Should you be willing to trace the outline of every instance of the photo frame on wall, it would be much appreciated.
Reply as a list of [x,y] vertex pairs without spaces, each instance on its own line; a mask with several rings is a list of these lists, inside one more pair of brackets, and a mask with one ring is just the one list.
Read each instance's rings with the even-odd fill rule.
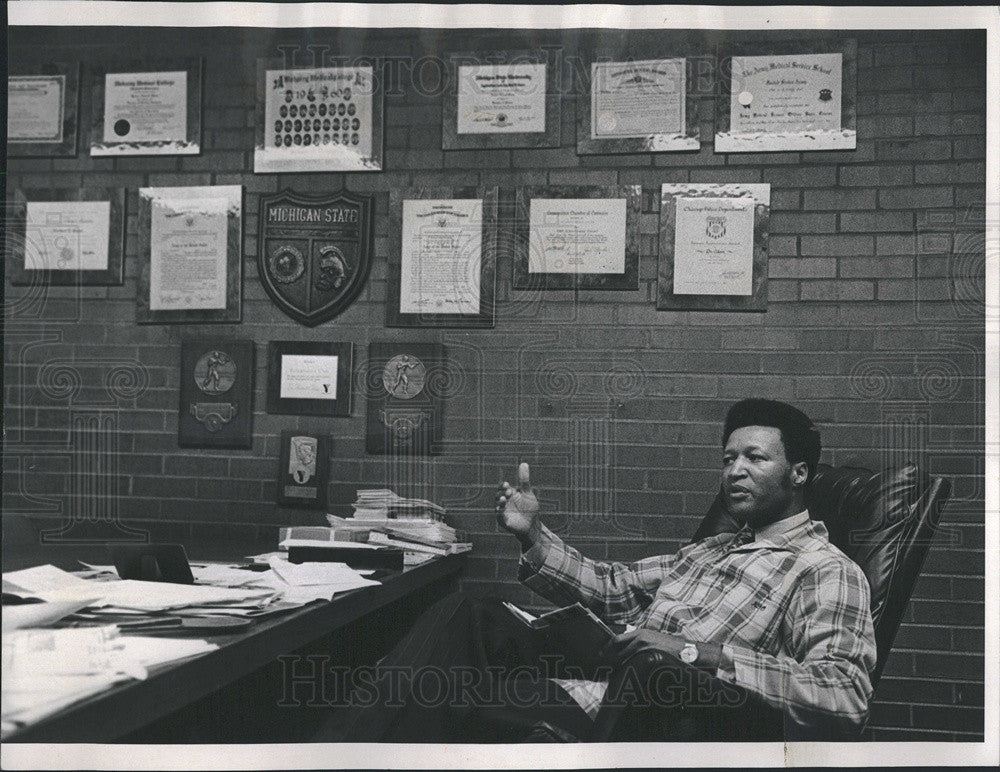
[[257,89],[254,173],[354,171],[378,171],[384,169],[384,78],[382,72],[368,59],[356,65],[303,68],[290,68],[282,58],[257,59]]
[[761,152],[827,150],[854,150],[857,145],[856,115],[857,91],[857,39],[827,39],[782,44],[734,46],[721,53],[716,108],[715,152]]
[[661,187],[657,300],[657,310],[767,311],[767,270],[770,185],[757,183],[740,184],[681,183],[665,184]]
[[6,152],[9,157],[63,157],[76,156],[79,114],[80,63],[58,62],[29,64],[12,61],[8,65],[7,139]]
[[125,227],[125,190],[120,188],[99,188],[65,189],[46,190],[15,190],[7,226],[7,273],[13,285],[56,285],[111,286],[123,284],[123,270]]
[[199,448],[250,448],[252,444],[253,397],[255,348],[252,340],[239,339],[183,339],[181,349],[180,400],[178,424],[178,439],[180,447]]
[[151,61],[147,60],[109,66],[96,65],[90,69],[92,100],[91,105],[90,156],[198,155],[201,151],[202,117],[202,59],[188,58],[182,60]]
[[513,269],[513,289],[558,289],[637,290],[640,244],[641,185],[612,187],[572,186],[518,188],[515,197]]
[[495,321],[495,296],[498,192],[496,188],[463,190],[451,188],[425,188],[409,190],[393,189],[390,194],[389,225],[389,284],[385,323],[389,327],[448,327],[493,328]]
[[451,381],[445,349],[441,344],[398,342],[372,342],[369,347],[369,356],[366,370],[367,402],[366,450],[370,454],[403,455],[431,455],[440,453],[442,448],[445,389]]
[[700,147],[700,133],[697,96],[694,91],[691,60],[685,57],[619,61],[601,60],[591,62],[581,70],[582,80],[580,94],[590,96],[577,98],[577,153],[581,155],[683,151],[698,151]]
[[268,343],[268,358],[267,413],[282,414],[349,417],[351,408],[353,344],[344,343],[303,341],[281,341]]
[[327,492],[330,474],[330,439],[329,435],[303,431],[285,430],[281,431],[276,500],[279,505],[326,510],[328,496]]
[[241,317],[242,257],[242,185],[229,186],[139,188],[138,237],[138,253],[141,263],[137,295],[137,323],[144,324],[239,322]]
[[448,87],[442,102],[442,149],[447,150],[476,150],[506,148],[552,148],[560,145],[561,101],[558,86],[562,58],[560,48],[543,50],[457,52],[447,55]]

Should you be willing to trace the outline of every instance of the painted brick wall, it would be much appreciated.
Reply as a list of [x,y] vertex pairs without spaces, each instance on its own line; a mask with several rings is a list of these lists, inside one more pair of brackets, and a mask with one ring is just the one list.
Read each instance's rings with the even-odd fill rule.
[[[501,592],[529,606],[541,600],[516,584],[516,545],[495,526],[491,490],[523,460],[530,461],[550,524],[592,557],[624,559],[675,549],[692,534],[718,483],[720,419],[730,401],[753,394],[795,401],[823,426],[824,461],[878,466],[914,459],[953,481],[955,491],[878,690],[870,734],[875,740],[981,740],[983,713],[983,343],[985,52],[983,35],[959,32],[858,32],[858,147],[848,152],[717,154],[712,151],[713,112],[711,58],[700,100],[703,145],[698,153],[578,157],[575,152],[575,94],[570,76],[582,53],[616,50],[638,58],[679,53],[711,57],[717,45],[732,38],[770,40],[766,33],[602,32],[526,32],[27,29],[11,31],[11,60],[125,61],[133,57],[204,56],[205,74],[203,154],[191,158],[61,159],[9,159],[7,186],[54,189],[120,185],[129,188],[125,286],[108,288],[6,289],[4,511],[51,518],[79,517],[94,493],[74,486],[86,476],[71,428],[79,414],[107,416],[116,445],[108,511],[159,532],[170,523],[197,537],[213,538],[279,524],[322,522],[320,515],[278,510],[273,504],[279,433],[283,428],[321,428],[334,436],[330,500],[345,514],[358,486],[392,485],[402,494],[428,496],[449,507],[451,521],[476,541],[464,583],[472,592]],[[639,292],[512,292],[510,256],[500,258],[495,331],[386,330],[387,195],[378,200],[374,271],[362,296],[341,316],[312,330],[298,326],[277,310],[260,287],[255,267],[258,196],[288,187],[301,191],[388,191],[400,186],[644,185]],[[394,464],[364,453],[364,398],[359,395],[350,419],[271,417],[263,411],[267,340],[352,340],[361,374],[370,340],[438,341],[446,345],[459,379],[446,411],[446,454]],[[302,66],[313,64],[306,46],[342,55],[388,56],[394,63],[386,100],[385,173],[253,175],[255,58],[297,50]],[[245,188],[243,322],[237,325],[136,326],[136,187],[238,183]],[[659,184],[683,182],[768,182],[772,187],[769,308],[766,314],[658,312],[655,308],[656,238]],[[520,48],[561,44],[565,53],[562,137],[559,149],[442,153],[439,55],[449,51]],[[180,339],[218,334],[253,338],[258,356],[253,448],[248,451],[181,450],[176,439]],[[146,383],[112,375],[118,365],[140,368]],[[67,381],[42,367],[60,361],[76,373]],[[90,108],[85,68],[81,124],[88,125]]]

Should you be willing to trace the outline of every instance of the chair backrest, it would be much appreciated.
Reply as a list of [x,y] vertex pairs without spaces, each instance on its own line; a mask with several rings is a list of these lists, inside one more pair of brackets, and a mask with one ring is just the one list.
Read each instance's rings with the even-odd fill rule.
[[[833,543],[862,568],[871,588],[871,605],[878,656],[876,669],[872,676],[873,686],[878,681],[937,526],[940,512],[950,492],[950,481],[941,478],[929,479],[913,465],[878,473],[863,468],[820,465],[805,498],[812,519],[824,521]],[[719,533],[736,531],[741,526],[724,509],[720,495],[716,498],[695,534],[694,541]]]

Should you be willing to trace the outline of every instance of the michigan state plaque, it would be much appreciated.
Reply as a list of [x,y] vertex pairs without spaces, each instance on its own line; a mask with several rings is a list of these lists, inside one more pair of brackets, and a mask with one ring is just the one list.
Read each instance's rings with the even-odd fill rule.
[[342,191],[331,197],[300,195],[288,189],[273,196],[262,196],[260,212],[260,236],[258,244],[258,273],[267,293],[283,312],[302,324],[311,327],[332,319],[348,307],[362,290],[372,262],[374,197],[357,195]]

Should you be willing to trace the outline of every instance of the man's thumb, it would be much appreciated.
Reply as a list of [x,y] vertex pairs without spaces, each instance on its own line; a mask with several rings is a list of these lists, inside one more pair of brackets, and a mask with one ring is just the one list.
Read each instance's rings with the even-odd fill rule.
[[521,490],[526,492],[531,490],[529,464],[525,462],[519,465],[518,472],[518,488]]

